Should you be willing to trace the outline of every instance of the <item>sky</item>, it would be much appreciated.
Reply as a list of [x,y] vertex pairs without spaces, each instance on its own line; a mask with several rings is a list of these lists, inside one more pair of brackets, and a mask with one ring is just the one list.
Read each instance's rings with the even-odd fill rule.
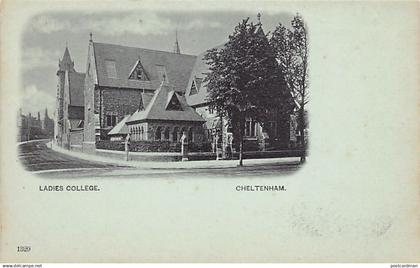
[[[137,10],[128,12],[103,12],[91,13],[59,12],[38,14],[31,18],[22,37],[22,55],[23,67],[22,72],[23,90],[22,111],[26,113],[30,112],[35,115],[39,110],[43,116],[43,112],[47,107],[51,117],[55,108],[55,98],[56,94],[58,61],[63,55],[67,44],[77,72],[85,72],[86,67],[89,33],[92,32],[94,42],[108,43],[145,48],[172,52],[175,40],[175,34],[177,30],[180,49],[183,54],[197,55],[228,40],[228,36],[234,31],[234,27],[243,19],[249,17],[251,21],[257,22],[257,13],[241,12],[205,12],[201,11],[187,12],[143,11]],[[287,13],[267,14],[261,13],[261,21],[265,32],[272,32],[279,23],[289,27],[294,14]]]

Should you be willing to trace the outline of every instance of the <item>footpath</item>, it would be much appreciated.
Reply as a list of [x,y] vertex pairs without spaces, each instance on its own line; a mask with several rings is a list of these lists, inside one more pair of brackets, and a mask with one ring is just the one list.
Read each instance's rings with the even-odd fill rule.
[[[46,146],[57,152],[84,160],[124,166],[137,167],[145,169],[191,169],[226,168],[237,167],[239,160],[208,160],[186,161],[163,162],[161,161],[141,161],[135,160],[131,161],[127,161],[120,159],[111,158],[98,155],[82,153],[81,152],[69,151],[53,144],[50,141]],[[243,164],[245,167],[271,165],[276,164],[292,165],[299,164],[300,157],[284,157],[282,158],[273,158],[251,159],[244,159]],[[142,153],[145,154],[150,154],[148,153]],[[152,154],[157,154],[155,153],[149,153]]]

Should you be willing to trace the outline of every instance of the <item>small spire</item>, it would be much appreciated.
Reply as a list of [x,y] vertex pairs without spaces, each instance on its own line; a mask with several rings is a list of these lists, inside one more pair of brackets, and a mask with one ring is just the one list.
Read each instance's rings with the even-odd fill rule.
[[176,30],[176,38],[173,52],[179,54],[180,54],[180,49],[178,41],[177,28]]
[[89,41],[92,42],[93,42],[93,35],[91,31],[89,34],[90,37]]
[[258,24],[261,24],[261,13],[258,13],[257,16]]

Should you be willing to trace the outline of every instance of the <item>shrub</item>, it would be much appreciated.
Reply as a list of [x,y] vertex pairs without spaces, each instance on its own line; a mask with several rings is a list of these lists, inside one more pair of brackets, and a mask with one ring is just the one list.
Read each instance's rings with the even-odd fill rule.
[[[180,143],[173,143],[169,141],[131,141],[129,147],[131,152],[181,152],[181,147]],[[124,141],[119,141],[101,140],[96,143],[96,148],[99,149],[122,151],[125,151],[125,146]]]

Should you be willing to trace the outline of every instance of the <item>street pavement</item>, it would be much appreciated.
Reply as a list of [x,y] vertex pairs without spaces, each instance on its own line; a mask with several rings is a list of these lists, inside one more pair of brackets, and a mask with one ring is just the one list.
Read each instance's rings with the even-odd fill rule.
[[292,161],[270,161],[266,163],[261,161],[245,160],[243,167],[239,167],[228,165],[226,161],[207,161],[207,163],[200,161],[201,165],[199,168],[191,168],[186,165],[173,163],[164,168],[154,165],[158,167],[152,167],[148,164],[143,167],[141,162],[134,164],[110,160],[106,162],[100,161],[95,161],[95,157],[86,157],[81,158],[54,150],[47,146],[47,140],[41,140],[18,144],[19,154],[19,159],[27,170],[39,175],[46,177],[75,178],[83,177],[100,178],[123,177],[147,178],[154,177],[197,177],[201,176],[206,177],[243,177],[275,176],[293,173],[300,167],[298,160]]

